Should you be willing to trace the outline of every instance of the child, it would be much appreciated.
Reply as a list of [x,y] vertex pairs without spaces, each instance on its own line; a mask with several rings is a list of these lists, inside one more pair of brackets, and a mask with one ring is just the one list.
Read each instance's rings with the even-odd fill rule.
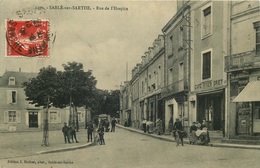
[[100,125],[98,130],[99,136],[99,142],[101,146],[102,144],[105,145],[104,136],[104,129],[103,125]]

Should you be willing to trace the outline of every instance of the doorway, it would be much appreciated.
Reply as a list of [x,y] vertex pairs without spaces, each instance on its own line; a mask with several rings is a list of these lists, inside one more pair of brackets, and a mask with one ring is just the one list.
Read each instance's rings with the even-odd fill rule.
[[30,111],[29,114],[29,128],[38,128],[38,112],[34,112]]

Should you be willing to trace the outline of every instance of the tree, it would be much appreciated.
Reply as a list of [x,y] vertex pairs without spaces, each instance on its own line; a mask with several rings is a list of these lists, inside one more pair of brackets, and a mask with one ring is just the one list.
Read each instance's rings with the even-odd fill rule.
[[77,107],[80,107],[88,105],[91,101],[86,101],[89,99],[91,100],[94,93],[94,91],[96,87],[96,82],[95,78],[92,74],[92,70],[88,70],[86,73],[83,68],[83,64],[75,62],[68,62],[67,64],[63,64],[64,72],[62,73],[60,78],[62,85],[61,89],[58,94],[62,96],[59,103],[62,105],[69,105],[70,107],[70,115],[69,124],[76,124],[77,129],[77,131],[79,127],[78,122]]
[[44,125],[43,140],[42,144],[43,146],[47,146],[49,145],[48,138],[48,109],[53,102],[55,101],[56,97],[57,97],[56,92],[59,87],[59,76],[56,68],[49,66],[48,67],[40,69],[40,72],[39,72],[37,77],[33,78],[28,82],[24,82],[22,85],[24,88],[27,99],[25,100],[31,101],[28,103],[38,106],[43,106],[45,110]]
[[110,91],[106,90],[97,89],[95,92],[94,100],[91,107],[92,113],[97,115],[100,114],[107,114],[114,117],[118,117],[117,111],[118,113],[119,109],[119,99],[120,91],[118,90],[114,90]]

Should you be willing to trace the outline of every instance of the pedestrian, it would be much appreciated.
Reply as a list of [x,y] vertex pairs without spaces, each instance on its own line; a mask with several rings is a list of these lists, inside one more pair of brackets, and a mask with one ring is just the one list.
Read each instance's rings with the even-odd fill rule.
[[104,126],[103,125],[99,125],[98,134],[99,132],[99,142],[101,146],[102,144],[105,145],[104,134]]
[[74,125],[73,123],[70,127],[71,139],[74,144],[74,139],[76,143],[79,143],[76,136],[76,129]]
[[182,124],[179,119],[180,118],[176,118],[176,122],[174,124],[173,129],[177,130],[176,131],[176,144],[177,142],[176,147],[179,146],[179,140],[181,140],[182,146],[184,146],[183,141],[183,135],[182,128],[183,130]]
[[104,123],[105,123],[105,132],[109,132],[109,126],[110,124],[107,118]]
[[87,129],[87,133],[88,141],[86,142],[89,142],[91,140],[92,143],[92,137],[94,128],[92,123],[91,120],[88,124]]
[[94,143],[97,144],[99,140],[98,128],[98,124],[97,126],[95,121],[93,125],[93,133],[94,139]]
[[128,126],[127,119],[125,119],[124,126],[125,127],[127,127]]
[[146,126],[147,128],[146,124],[147,122],[145,118],[143,118],[142,123],[142,125],[144,133],[146,133]]
[[115,132],[116,120],[114,116],[111,122],[111,132]]
[[156,122],[156,124],[157,134],[160,135],[163,133],[162,128],[162,121],[159,117]]
[[69,127],[68,127],[66,122],[65,121],[63,128],[62,126],[62,130],[64,137],[65,145],[68,141],[68,143],[71,143],[69,137]]
[[169,123],[168,127],[170,133],[171,132],[173,131],[173,117],[170,117]]
[[197,129],[196,122],[193,122],[190,128],[190,143],[194,145],[195,144],[197,143],[197,139],[196,134]]

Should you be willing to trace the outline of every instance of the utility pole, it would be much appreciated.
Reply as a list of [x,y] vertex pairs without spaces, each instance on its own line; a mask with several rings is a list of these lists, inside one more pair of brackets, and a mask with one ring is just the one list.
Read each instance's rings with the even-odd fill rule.
[[45,110],[44,126],[43,135],[42,146],[49,146],[49,142],[48,140],[49,136],[48,127],[48,115],[49,101],[49,96],[48,94],[47,101],[47,106]]

